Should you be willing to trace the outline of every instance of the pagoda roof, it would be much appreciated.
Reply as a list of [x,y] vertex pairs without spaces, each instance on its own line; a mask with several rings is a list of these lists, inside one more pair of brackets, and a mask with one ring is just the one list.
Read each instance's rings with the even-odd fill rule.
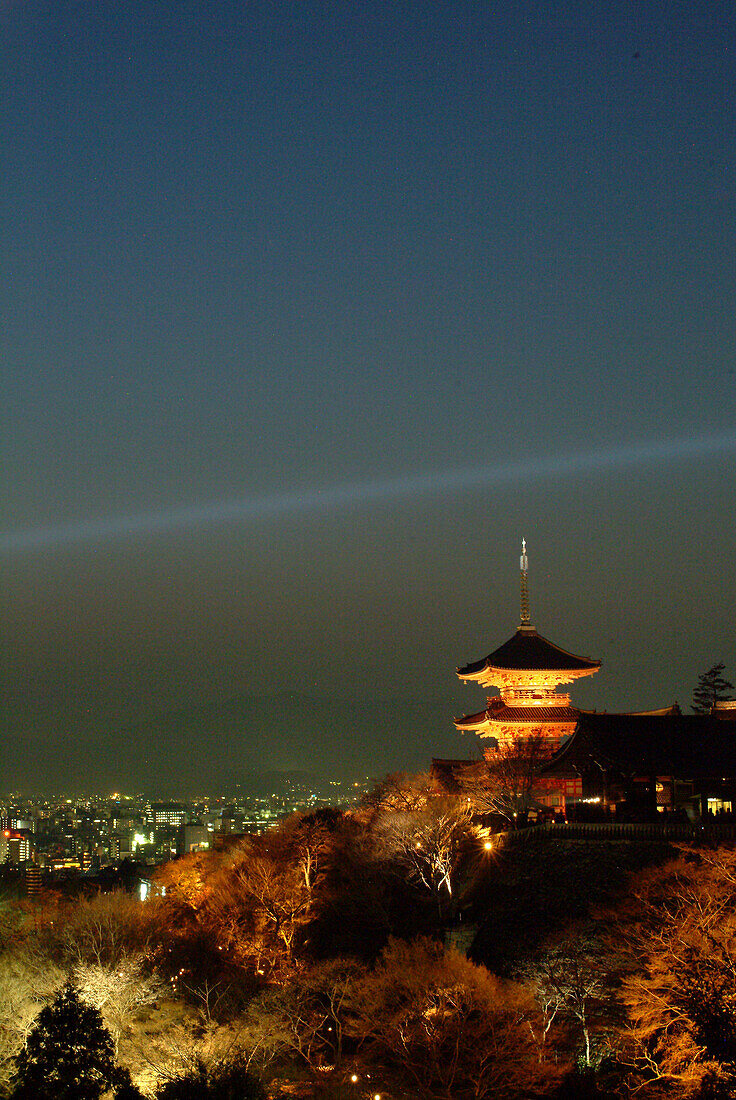
[[467,715],[455,720],[455,728],[470,730],[479,728],[487,723],[496,724],[520,723],[541,724],[566,723],[576,723],[581,712],[576,708],[565,705],[543,707],[543,706],[514,707],[504,704],[472,715]]
[[489,718],[486,710],[470,715],[465,715],[460,718],[454,720],[455,727],[459,729],[473,730],[479,728],[487,723]]
[[543,774],[562,772],[572,769],[577,772],[592,766],[616,770],[625,774],[674,775],[681,777],[736,776],[736,738],[723,721],[710,715],[656,714],[613,714],[581,712],[575,733],[541,770]]
[[594,671],[600,667],[601,661],[576,655],[559,647],[529,627],[521,627],[510,639],[484,658],[458,669],[457,673],[460,678],[473,676],[484,671],[493,669],[527,671]]

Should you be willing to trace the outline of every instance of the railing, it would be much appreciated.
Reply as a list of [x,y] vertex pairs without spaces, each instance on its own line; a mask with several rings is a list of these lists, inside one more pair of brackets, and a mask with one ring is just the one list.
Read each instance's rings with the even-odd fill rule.
[[506,843],[523,843],[537,838],[554,839],[588,839],[592,840],[631,839],[673,840],[710,843],[736,839],[736,822],[674,823],[660,822],[640,823],[574,823],[533,825],[517,830],[510,830],[502,834]]

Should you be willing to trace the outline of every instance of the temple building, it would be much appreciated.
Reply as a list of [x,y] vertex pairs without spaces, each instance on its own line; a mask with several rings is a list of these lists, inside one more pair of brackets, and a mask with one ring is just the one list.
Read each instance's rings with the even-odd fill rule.
[[[459,679],[499,691],[487,697],[485,709],[455,720],[457,731],[474,733],[485,741],[483,752],[488,764],[534,745],[533,803],[566,819],[594,806],[619,820],[644,818],[665,811],[686,813],[691,820],[712,813],[730,813],[736,810],[736,702],[718,702],[710,715],[683,715],[676,703],[653,711],[605,713],[574,708],[569,694],[556,690],[597,672],[602,662],[564,650],[538,633],[530,621],[527,546],[523,541],[520,562],[521,612],[519,626],[514,635],[486,657],[456,669]],[[449,789],[468,762],[434,760],[432,770],[440,786]]]

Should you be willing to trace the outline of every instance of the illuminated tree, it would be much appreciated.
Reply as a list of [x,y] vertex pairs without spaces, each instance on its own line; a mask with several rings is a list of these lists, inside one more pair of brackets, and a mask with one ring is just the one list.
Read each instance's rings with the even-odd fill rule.
[[38,945],[32,939],[29,943],[7,944],[0,958],[0,988],[2,992],[0,999],[0,1089],[9,1082],[12,1075],[13,1059],[21,1048],[28,1032],[41,1007],[51,998],[64,982],[65,975],[47,954],[38,949]]
[[478,842],[478,831],[472,821],[472,809],[467,799],[433,797],[413,810],[383,810],[376,817],[373,826],[381,852],[397,861],[411,881],[426,889],[435,902],[441,921],[451,904],[455,890],[457,873],[463,856],[471,845]]
[[151,961],[152,922],[153,908],[142,905],[137,899],[120,890],[77,901],[55,923],[53,933],[45,936],[45,945],[72,977],[73,983],[85,1002],[101,1011],[106,1026],[112,1035],[116,1052],[122,1035],[129,1029],[134,1015],[141,1009],[156,1002],[162,991],[162,983]]
[[539,768],[549,757],[549,742],[541,735],[532,735],[500,746],[489,757],[468,766],[458,775],[462,791],[471,801],[476,812],[498,814],[512,826],[525,824],[529,810],[536,806],[535,785]]
[[296,860],[308,890],[313,892],[318,885],[333,847],[334,837],[342,822],[343,816],[341,811],[333,808],[325,808],[311,813],[295,814],[286,820],[281,827],[280,832]]
[[482,1100],[528,1097],[558,1077],[560,1070],[539,1058],[529,1022],[537,1017],[534,1001],[523,988],[502,981],[452,950],[446,951],[436,942],[420,938],[410,943],[391,940],[374,971],[355,983],[350,996],[351,1032],[361,1043],[360,1051],[377,1073],[386,1072],[404,1095],[420,1095],[424,1097],[472,1097]]
[[419,894],[415,884],[409,881],[406,864],[390,850],[385,837],[376,831],[374,814],[367,820],[359,816],[345,817],[333,838],[329,857],[324,860],[324,873],[314,897],[310,919],[304,931],[304,946],[311,957],[330,958],[351,955],[372,961],[383,948],[391,934],[404,935],[416,934],[418,928],[428,928],[435,920],[426,911],[429,898],[425,889]]
[[456,889],[457,874],[465,856],[479,839],[479,831],[473,823],[473,812],[467,797],[441,796],[434,791],[429,774],[423,773],[412,775],[396,773],[386,777],[364,801],[369,815],[365,820],[379,860],[393,864],[398,873],[430,895],[441,921],[451,907]]
[[723,673],[726,666],[722,663],[717,663],[699,677],[698,681],[693,691],[693,711],[700,714],[709,714],[716,702],[730,699],[728,692],[733,689],[733,684],[724,678]]
[[429,773],[416,773],[396,772],[387,774],[363,799],[363,805],[371,811],[383,813],[394,811],[403,813],[419,811],[425,807],[431,795],[432,787]]
[[164,893],[167,909],[176,906],[196,912],[206,900],[208,892],[208,881],[218,866],[215,857],[211,852],[194,852],[163,865],[155,870],[154,879],[156,888]]
[[147,973],[141,955],[123,955],[114,965],[105,965],[80,963],[74,969],[73,974],[75,985],[86,1002],[100,1010],[106,1025],[113,1038],[116,1054],[122,1035],[129,1029],[134,1015],[145,1007],[156,1003],[163,990],[163,983],[156,973]]
[[351,960],[338,959],[312,966],[300,972],[298,980],[285,986],[267,991],[252,1003],[246,1016],[247,1042],[251,1050],[268,1049],[276,1036],[283,1052],[288,1050],[312,1068],[328,1062],[336,1065],[341,1060],[346,1019],[353,985],[359,973],[358,966]]
[[62,914],[55,924],[55,934],[46,936],[51,948],[60,952],[63,959],[70,966],[85,964],[101,967],[114,967],[120,960],[144,952],[152,935],[148,917],[152,911],[145,907],[135,898],[123,891],[113,891],[77,901]]
[[622,981],[621,997],[628,1014],[632,1070],[640,1076],[677,1084],[692,1091],[708,1077],[729,1081],[729,1095],[736,1090],[736,917],[733,901],[736,891],[736,852],[724,849],[712,854],[701,850],[639,875],[634,880],[631,900],[615,926],[615,940],[627,943],[630,957],[629,972]]
[[282,955],[288,963],[293,957],[297,932],[306,922],[312,901],[312,888],[310,879],[300,858],[290,858],[280,845],[268,845],[253,842],[240,848],[232,873],[240,891],[254,905],[259,944],[265,949],[264,965],[270,967],[277,965]]
[[57,995],[52,1003],[41,1011],[28,1034],[23,1048],[16,1059],[17,1083],[13,1096],[14,1100],[97,1100],[102,1094],[121,1081],[121,1075],[115,1064],[113,1041],[103,1024],[99,1010],[83,1003],[75,989],[68,983]]
[[606,976],[607,968],[601,948],[583,929],[569,929],[563,941],[548,948],[529,969],[535,981],[537,999],[543,1013],[547,1030],[556,1017],[564,1020],[576,1030],[581,1043],[579,1060],[586,1069],[594,1064],[594,1042],[596,1025],[611,1018],[612,992]]

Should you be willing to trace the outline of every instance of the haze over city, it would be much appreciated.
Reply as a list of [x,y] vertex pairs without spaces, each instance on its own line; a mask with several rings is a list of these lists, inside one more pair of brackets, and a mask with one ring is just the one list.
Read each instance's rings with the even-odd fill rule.
[[184,3],[180,0],[0,4],[2,206],[0,567],[3,579],[0,643],[4,789],[213,788],[247,772],[278,769],[348,777],[426,767],[430,758],[476,752],[451,717],[483,706],[482,693],[456,680],[455,668],[494,649],[517,627],[519,543],[528,539],[532,622],[559,644],[604,661],[600,674],[574,690],[577,705],[612,710],[688,703],[698,674],[720,660],[733,675],[733,472],[736,441],[733,67],[734,10],[726,4],[590,5]]

